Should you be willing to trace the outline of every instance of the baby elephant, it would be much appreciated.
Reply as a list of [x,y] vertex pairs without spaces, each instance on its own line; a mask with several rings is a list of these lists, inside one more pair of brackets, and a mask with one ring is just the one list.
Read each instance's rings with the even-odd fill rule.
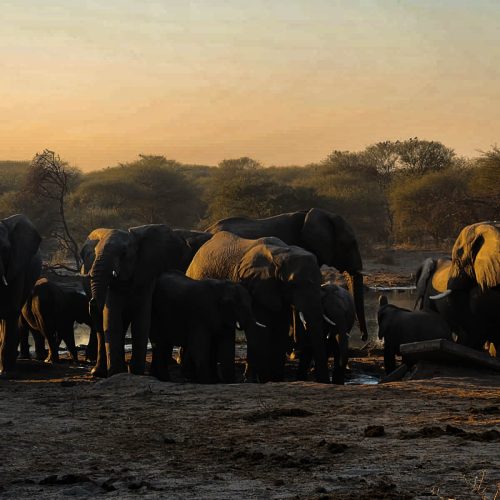
[[[168,368],[173,345],[183,347],[183,360],[190,364],[195,382],[212,383],[219,381],[229,383],[234,382],[235,374],[235,328],[244,329],[251,327],[256,323],[252,312],[250,295],[243,286],[229,281],[211,279],[201,280],[194,280],[179,272],[166,272],[158,278],[153,296],[153,303],[150,338],[153,349],[151,368],[151,374],[162,380],[169,380]],[[218,374],[218,364],[220,364],[220,374]]]
[[451,333],[447,324],[439,314],[433,312],[417,311],[412,311],[389,304],[386,296],[382,295],[379,298],[378,322],[379,328],[379,339],[384,339],[384,366],[387,375],[396,369],[395,360],[396,354],[400,354],[400,344],[437,339],[451,339]]
[[49,353],[46,362],[59,362],[58,349],[60,344],[63,339],[74,361],[78,361],[78,357],[74,337],[74,322],[91,325],[91,320],[88,309],[88,300],[83,291],[79,291],[73,288],[42,278],[37,281],[31,295],[23,307],[21,323],[22,323],[21,352],[24,357],[29,357],[29,347],[27,341],[28,329],[32,331],[35,342],[37,357],[43,359],[46,353],[44,344],[46,339],[49,347]]
[[[350,332],[353,326],[355,319],[355,309],[353,299],[349,292],[344,288],[334,284],[323,284],[321,288],[321,296],[324,315],[323,330],[325,337],[327,353],[328,357],[333,356],[332,379],[332,383],[341,385],[345,383],[345,373],[348,361]],[[301,350],[299,366],[297,375],[299,380],[307,380],[307,372],[311,363],[312,355],[309,342],[302,342],[302,346],[298,346]]]

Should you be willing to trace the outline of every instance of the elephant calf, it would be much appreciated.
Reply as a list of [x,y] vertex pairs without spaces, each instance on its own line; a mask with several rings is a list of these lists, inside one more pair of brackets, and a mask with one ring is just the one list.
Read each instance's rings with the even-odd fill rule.
[[447,324],[439,314],[433,312],[419,311],[411,311],[388,303],[387,296],[381,295],[379,299],[378,321],[379,329],[379,339],[384,339],[384,366],[387,375],[396,369],[395,360],[396,354],[400,354],[400,344],[437,339],[451,339],[451,332]]
[[[345,381],[345,371],[347,367],[348,357],[350,332],[354,324],[355,318],[355,308],[353,299],[350,293],[343,287],[333,284],[323,284],[321,288],[321,297],[324,315],[323,330],[325,337],[328,356],[333,356],[332,383],[343,385]],[[306,341],[302,346],[298,346],[301,353],[298,374],[299,380],[306,380],[312,356],[309,342]]]
[[21,342],[21,352],[24,357],[29,357],[27,339],[28,329],[32,330],[38,359],[46,354],[44,340],[48,342],[49,352],[46,362],[59,362],[58,351],[60,343],[64,341],[74,361],[78,361],[78,357],[74,337],[74,322],[83,323],[91,326],[91,319],[89,315],[88,299],[84,293],[55,282],[42,278],[37,281],[31,294],[22,309],[22,323],[24,327]]
[[[251,297],[243,286],[229,281],[212,279],[194,280],[179,272],[173,271],[161,275],[157,280],[153,296],[153,300],[150,339],[153,348],[151,370],[151,374],[162,380],[169,380],[168,368],[173,345],[183,347],[183,360],[188,360],[192,367],[194,380],[203,383],[213,383],[219,380],[228,383],[234,382],[235,374],[235,328],[246,329],[255,323],[251,306]],[[218,372],[218,364],[220,364],[220,376]]]

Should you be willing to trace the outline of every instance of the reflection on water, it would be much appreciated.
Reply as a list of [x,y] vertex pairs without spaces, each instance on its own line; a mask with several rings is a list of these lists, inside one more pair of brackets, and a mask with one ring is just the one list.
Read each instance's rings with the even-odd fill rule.
[[371,375],[359,373],[351,377],[351,378],[345,381],[346,385],[357,385],[361,384],[366,385],[375,385],[379,383],[379,378],[373,375]]
[[[377,319],[378,301],[378,297],[382,294],[386,295],[390,303],[409,309],[413,309],[415,298],[415,290],[401,289],[392,289],[390,290],[370,290],[365,292],[365,311],[369,334],[369,340],[376,340],[378,333]],[[90,330],[86,325],[76,325],[75,332],[75,339],[76,345],[87,344]],[[350,340],[350,347],[361,347],[366,343],[361,340],[361,335],[356,322]]]

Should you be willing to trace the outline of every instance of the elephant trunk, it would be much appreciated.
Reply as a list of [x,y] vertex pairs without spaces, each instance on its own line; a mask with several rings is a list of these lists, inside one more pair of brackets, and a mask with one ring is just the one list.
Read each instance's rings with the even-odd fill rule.
[[362,340],[366,341],[368,338],[368,333],[365,316],[364,305],[363,275],[359,272],[348,273],[347,271],[343,273],[347,283],[349,291],[353,297],[356,315],[360,330],[362,333]]
[[6,273],[5,268],[3,262],[0,257],[0,286],[8,286],[8,283],[6,277]]
[[110,283],[112,274],[112,260],[111,256],[101,255],[97,256],[90,272],[91,304],[95,305],[99,311],[103,311],[107,293],[107,289]]

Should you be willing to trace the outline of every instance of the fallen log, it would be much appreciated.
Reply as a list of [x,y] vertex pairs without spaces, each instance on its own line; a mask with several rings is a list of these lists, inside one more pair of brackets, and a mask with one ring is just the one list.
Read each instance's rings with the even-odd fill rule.
[[478,351],[444,339],[433,340],[404,344],[400,345],[400,351],[405,360],[411,363],[415,363],[422,360],[437,363],[442,363],[473,367],[480,367],[500,371],[500,359],[491,357],[485,352]]

